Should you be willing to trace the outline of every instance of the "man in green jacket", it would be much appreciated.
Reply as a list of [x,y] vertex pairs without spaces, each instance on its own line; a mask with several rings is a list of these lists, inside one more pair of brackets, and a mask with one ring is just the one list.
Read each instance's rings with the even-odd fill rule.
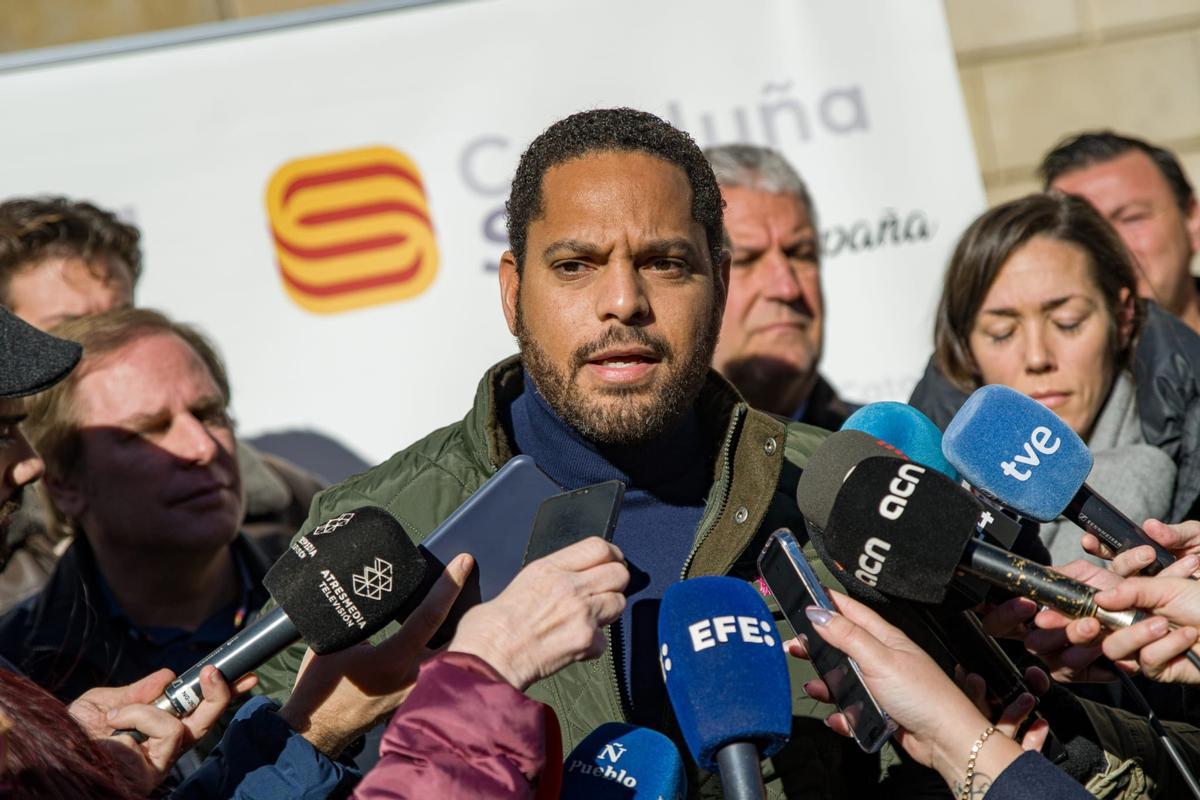
[[[722,206],[717,182],[700,149],[688,136],[649,113],[620,109],[579,113],[555,124],[533,142],[520,161],[507,209],[511,249],[500,262],[503,313],[522,353],[489,369],[464,420],[432,433],[373,469],[319,494],[302,532],[343,511],[370,503],[389,510],[419,542],[513,455],[527,453],[566,489],[616,477],[628,487],[615,538],[634,572],[626,615],[609,630],[610,645],[598,661],[573,665],[532,687],[529,694],[552,705],[561,722],[566,750],[606,720],[633,720],[681,739],[661,686],[654,633],[657,602],[666,586],[680,579],[721,573],[754,578],[756,557],[768,533],[782,525],[804,530],[793,496],[799,467],[825,436],[822,431],[752,410],[709,366],[720,323],[730,262],[722,246]],[[806,663],[795,662],[794,741],[763,768],[773,797],[867,797],[877,792],[879,760],[832,733],[820,721],[830,709],[807,698],[800,687],[812,674]],[[265,691],[282,696],[289,691],[304,650],[296,646],[258,671]],[[710,776],[693,775],[693,796],[719,796],[719,783]]]

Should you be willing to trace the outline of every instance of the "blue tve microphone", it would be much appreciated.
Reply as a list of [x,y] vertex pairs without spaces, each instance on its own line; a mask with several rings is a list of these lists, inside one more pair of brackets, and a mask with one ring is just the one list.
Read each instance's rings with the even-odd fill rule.
[[[943,453],[942,444],[943,434],[936,424],[918,410],[904,403],[887,401],[874,403],[864,406],[850,416],[842,426],[842,430],[858,430],[874,436],[899,450],[911,460],[935,469],[953,480],[959,480],[959,474]],[[978,530],[991,542],[1006,549],[1011,549],[1022,531],[1020,522],[1005,515],[1000,508],[985,500]]]
[[720,774],[725,797],[738,800],[766,797],[759,759],[772,755],[787,742],[792,728],[791,694],[785,653],[771,614],[760,594],[745,581],[727,577],[697,577],[672,585],[664,593],[659,616],[660,657],[669,696],[686,743],[694,759],[703,769]]
[[941,448],[942,433],[932,421],[918,410],[904,403],[889,401],[868,404],[855,411],[842,425],[842,430],[858,430],[876,437],[899,449],[911,460],[928,467],[935,469],[953,479],[958,479],[957,472],[944,455]]
[[585,738],[571,753],[564,764],[561,800],[683,800],[688,792],[682,759],[676,746],[668,737],[654,730],[618,722],[610,722],[600,726]]
[[1061,515],[1094,535],[1114,552],[1146,544],[1153,546],[1157,559],[1143,571],[1152,576],[1176,560],[1169,551],[1149,538],[1141,528],[1084,483],[1094,461],[1083,440],[1055,414],[1038,402],[1004,385],[987,385],[973,392],[948,426],[942,441],[943,453],[970,484],[1022,514],[1047,523]]

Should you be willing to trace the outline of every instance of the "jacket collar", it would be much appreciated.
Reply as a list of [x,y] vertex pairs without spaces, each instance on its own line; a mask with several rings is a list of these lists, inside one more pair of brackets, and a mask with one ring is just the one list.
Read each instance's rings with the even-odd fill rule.
[[[750,408],[730,383],[711,369],[695,404],[704,434],[721,441],[707,506],[685,577],[726,573],[752,543],[772,501],[782,468],[787,426],[784,421]],[[474,406],[463,421],[473,456],[492,473],[516,454],[511,433],[505,427],[506,409],[523,390],[521,356],[515,354],[489,369],[478,385]]]

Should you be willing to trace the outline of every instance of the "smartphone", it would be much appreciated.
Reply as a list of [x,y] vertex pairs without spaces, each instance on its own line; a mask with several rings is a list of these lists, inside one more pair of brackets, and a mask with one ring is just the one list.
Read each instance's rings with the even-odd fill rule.
[[759,573],[778,603],[795,636],[805,636],[814,668],[829,688],[834,703],[846,718],[853,737],[861,749],[869,753],[876,753],[898,727],[879,706],[866,686],[860,669],[855,661],[823,640],[805,614],[805,607],[812,605],[835,611],[835,607],[803,554],[790,529],[780,528],[772,534],[758,559]]
[[475,558],[475,567],[443,626],[430,642],[435,645],[448,640],[462,614],[472,606],[493,599],[508,585],[520,570],[535,518],[544,500],[562,493],[562,488],[536,466],[532,458],[522,455],[512,458],[453,512],[420,544],[419,549],[431,563],[430,575],[437,576],[457,554],[468,553]]
[[618,479],[555,495],[543,501],[537,513],[525,552],[523,563],[527,564],[590,536],[598,536],[611,542],[624,494],[625,484]]

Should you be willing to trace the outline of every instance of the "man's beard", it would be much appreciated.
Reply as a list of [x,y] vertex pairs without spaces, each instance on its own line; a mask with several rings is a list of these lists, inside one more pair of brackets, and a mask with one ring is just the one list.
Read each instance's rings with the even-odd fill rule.
[[[585,438],[602,445],[639,445],[656,439],[673,429],[695,400],[707,377],[721,322],[720,307],[715,305],[706,325],[692,337],[692,346],[681,360],[665,339],[651,334],[641,327],[616,324],[599,338],[575,349],[566,370],[560,369],[533,338],[524,323],[519,299],[514,324],[525,369],[552,410]],[[652,394],[644,387],[634,388],[614,387],[600,390],[597,394],[607,398],[616,398],[616,402],[600,403],[581,390],[575,379],[594,353],[622,344],[635,344],[650,349],[659,362],[658,369],[666,371],[666,377]]]

